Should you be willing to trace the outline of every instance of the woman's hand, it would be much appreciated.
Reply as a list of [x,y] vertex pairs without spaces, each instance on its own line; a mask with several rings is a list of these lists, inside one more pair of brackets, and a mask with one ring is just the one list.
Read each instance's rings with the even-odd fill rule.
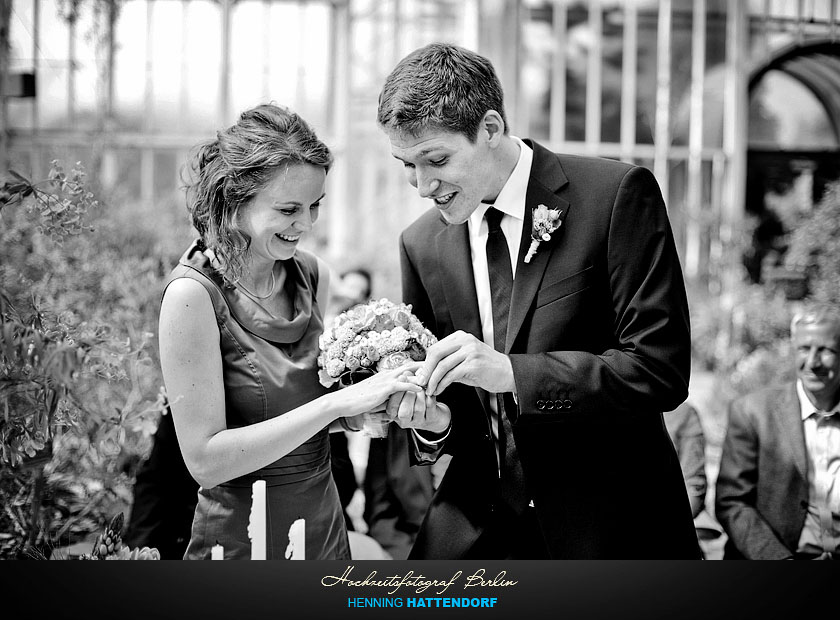
[[361,413],[385,410],[388,401],[392,394],[403,393],[422,393],[424,389],[412,380],[416,370],[420,367],[420,363],[411,363],[394,369],[375,373],[375,374],[336,393],[347,402],[347,406],[342,408],[341,417],[355,416]]

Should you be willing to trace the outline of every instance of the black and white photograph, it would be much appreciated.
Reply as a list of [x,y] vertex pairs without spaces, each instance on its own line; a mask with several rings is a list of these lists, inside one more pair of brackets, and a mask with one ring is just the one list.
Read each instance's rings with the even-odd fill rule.
[[[708,617],[757,596],[768,611],[804,613],[774,583],[792,583],[786,570],[710,560],[840,560],[840,0],[0,0],[0,560],[16,560],[8,591],[40,585],[42,604],[57,616],[97,615],[92,599],[121,601],[122,616],[270,617],[296,609],[303,617],[448,613],[503,617]],[[98,560],[152,560],[155,565],[102,567]],[[169,563],[185,560],[227,561],[208,565]]]

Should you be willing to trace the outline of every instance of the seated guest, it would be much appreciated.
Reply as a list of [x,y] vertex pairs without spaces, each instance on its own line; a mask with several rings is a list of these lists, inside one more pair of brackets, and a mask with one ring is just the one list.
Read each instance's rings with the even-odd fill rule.
[[791,334],[797,377],[793,384],[766,388],[739,398],[730,405],[729,420],[716,487],[716,516],[728,537],[723,559],[840,559],[840,436],[840,311],[833,307],[816,305],[796,314],[791,323]]
[[695,519],[704,508],[707,485],[707,481],[705,469],[705,440],[697,409],[686,401],[674,411],[664,414],[665,425],[677,451],[691,507],[692,515]]

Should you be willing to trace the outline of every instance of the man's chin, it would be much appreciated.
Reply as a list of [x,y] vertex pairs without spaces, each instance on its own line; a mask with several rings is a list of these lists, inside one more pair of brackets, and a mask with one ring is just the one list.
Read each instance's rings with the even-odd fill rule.
[[[443,218],[449,225],[458,225],[466,222],[474,209],[464,213],[464,209],[442,208],[436,204],[435,204],[436,207]],[[449,205],[445,206],[449,208]]]
[[802,384],[806,391],[816,397],[821,396],[829,391],[828,386],[825,382],[815,379],[803,379]]

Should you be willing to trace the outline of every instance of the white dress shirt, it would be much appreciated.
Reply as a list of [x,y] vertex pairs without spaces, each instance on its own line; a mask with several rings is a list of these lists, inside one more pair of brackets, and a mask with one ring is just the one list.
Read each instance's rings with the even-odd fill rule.
[[830,412],[818,411],[808,398],[802,385],[801,381],[797,381],[797,392],[799,399],[805,439],[808,467],[808,483],[809,489],[808,510],[797,551],[802,553],[836,555],[840,552],[840,468],[840,404]]
[[[483,342],[494,348],[493,312],[486,249],[489,228],[484,216],[486,212],[491,206],[504,213],[500,225],[505,236],[509,251],[512,273],[515,280],[521,238],[524,224],[525,202],[533,158],[533,150],[516,137],[510,136],[519,146],[520,153],[517,164],[493,204],[482,204],[472,213],[467,222],[471,253],[471,259],[481,325]],[[491,418],[491,425],[498,461],[499,449],[498,413],[496,399],[490,398],[490,405],[493,411]]]
[[520,148],[519,159],[513,171],[493,204],[481,204],[469,217],[468,224],[471,258],[482,329],[482,339],[487,345],[494,346],[493,316],[488,266],[486,256],[486,246],[489,230],[487,222],[484,218],[486,211],[492,206],[505,214],[500,224],[508,245],[513,277],[516,276],[518,257],[524,220],[525,201],[533,156],[533,151],[518,138],[511,136]]
[[[505,235],[509,250],[513,277],[515,278],[522,231],[524,223],[525,201],[533,158],[533,150],[515,136],[510,136],[519,147],[519,158],[515,167],[493,204],[481,204],[470,216],[467,222],[472,264],[482,331],[482,341],[494,348],[493,316],[488,266],[486,256],[486,244],[489,231],[484,215],[491,205],[504,213],[500,225]],[[490,405],[494,413],[491,417],[491,423],[498,461],[499,453],[498,415],[495,398],[490,398]],[[447,438],[448,434],[435,441],[429,441],[415,432],[415,436],[426,445],[435,445]]]

